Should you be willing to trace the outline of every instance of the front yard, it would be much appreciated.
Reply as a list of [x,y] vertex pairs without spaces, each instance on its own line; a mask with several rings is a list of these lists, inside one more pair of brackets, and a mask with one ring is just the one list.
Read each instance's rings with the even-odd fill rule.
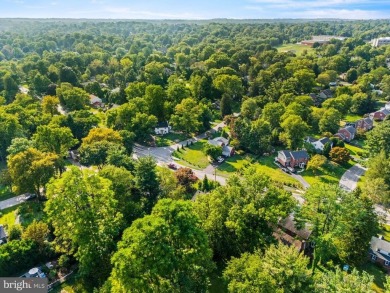
[[338,185],[341,177],[349,168],[353,166],[353,164],[349,163],[347,165],[343,166],[333,162],[329,161],[326,165],[318,170],[306,170],[299,174],[311,185],[323,183],[336,184]]
[[0,211],[0,224],[1,224],[8,228],[16,223],[17,216],[19,216],[20,224],[24,227],[26,227],[35,220],[39,221],[44,220],[45,216],[43,209],[43,204],[40,202],[26,202],[17,206],[11,207]]
[[239,174],[243,172],[246,168],[252,165],[262,172],[269,176],[272,180],[278,183],[289,186],[293,186],[301,189],[301,184],[295,179],[282,171],[274,162],[274,156],[264,157],[257,159],[250,155],[237,155],[237,154],[232,157],[226,159],[224,163],[220,165],[217,169],[217,175],[228,176],[236,172]]
[[175,144],[176,142],[183,141],[191,137],[181,133],[172,133],[172,132],[161,136],[159,136],[155,135],[154,137],[156,146],[158,147],[169,146]]
[[177,162],[183,165],[196,169],[201,169],[201,170],[207,167],[210,163],[207,156],[204,154],[203,149],[205,144],[207,144],[207,140],[199,140],[199,141],[192,144],[187,147],[184,147],[184,149],[180,149],[173,152],[173,156],[179,159]]

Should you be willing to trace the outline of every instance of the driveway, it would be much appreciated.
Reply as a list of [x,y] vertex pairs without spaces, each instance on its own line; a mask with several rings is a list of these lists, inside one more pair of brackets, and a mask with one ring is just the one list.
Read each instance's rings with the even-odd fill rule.
[[1,210],[15,206],[20,204],[26,201],[26,194],[24,194],[2,201],[0,201],[0,210]]
[[304,188],[304,189],[308,189],[310,186],[310,185],[301,175],[295,174],[290,174],[290,176],[294,178],[300,182]]
[[345,172],[341,178],[339,184],[339,186],[343,189],[348,191],[352,191],[356,189],[359,178],[364,174],[367,169],[363,167],[359,164],[356,164]]

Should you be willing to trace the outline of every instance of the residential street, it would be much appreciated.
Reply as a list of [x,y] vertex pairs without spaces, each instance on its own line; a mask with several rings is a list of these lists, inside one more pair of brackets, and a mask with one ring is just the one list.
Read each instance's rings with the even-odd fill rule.
[[0,210],[2,210],[11,207],[15,206],[22,203],[26,201],[26,194],[24,194],[2,201],[0,201]]

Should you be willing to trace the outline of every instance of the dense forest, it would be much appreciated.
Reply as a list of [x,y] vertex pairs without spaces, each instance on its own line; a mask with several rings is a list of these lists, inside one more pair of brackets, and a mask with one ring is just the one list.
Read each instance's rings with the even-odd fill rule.
[[[59,269],[48,272],[51,281],[59,271],[64,275],[72,271],[77,292],[266,292],[381,292],[390,288],[382,272],[378,283],[369,268],[368,253],[371,237],[382,233],[384,228],[372,204],[378,204],[386,208],[390,202],[390,120],[375,121],[373,130],[357,129],[355,146],[337,136],[339,129],[380,109],[390,98],[390,46],[372,47],[369,40],[389,35],[389,20],[349,21],[266,21],[262,20],[156,21],[64,20],[0,19],[0,192],[15,195],[27,193],[36,195],[28,223],[6,224],[8,242],[0,246],[0,276],[18,276],[32,268],[55,258]],[[174,133],[187,143],[175,145],[174,155],[181,159],[197,140],[191,140],[202,132],[210,136],[213,125],[224,123],[217,135],[227,138],[239,158],[246,158],[245,168],[226,177],[226,184],[195,176],[197,164],[187,162],[175,172],[151,155],[151,148],[170,146],[154,135],[155,125],[169,121]],[[305,172],[312,175],[308,189],[271,163],[272,173],[261,171],[261,164],[281,150],[306,150],[310,156]],[[310,229],[310,254],[300,253],[294,245],[287,246],[275,235],[282,220],[291,217],[297,229]],[[363,180],[353,192],[339,188],[340,174],[357,163],[368,168]],[[295,50],[282,50],[283,46],[309,39],[316,35],[330,35],[347,37]],[[221,148],[206,143],[201,152],[214,164],[220,158]],[[308,136],[330,138],[320,152],[304,139]],[[133,156],[135,147],[149,149],[149,156]],[[328,98],[319,98],[325,89],[332,94]],[[304,204],[293,193],[298,190]],[[98,106],[92,103],[92,97],[99,99]],[[28,209],[30,203],[18,210]]]

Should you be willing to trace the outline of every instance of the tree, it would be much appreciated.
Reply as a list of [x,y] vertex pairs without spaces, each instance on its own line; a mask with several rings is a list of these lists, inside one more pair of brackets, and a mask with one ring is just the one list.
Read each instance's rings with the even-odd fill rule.
[[256,100],[253,98],[249,98],[244,101],[243,102],[241,106],[241,110],[240,112],[242,117],[252,120],[256,119],[259,113],[258,114],[259,111]]
[[385,153],[381,152],[380,154],[374,157],[369,160],[368,169],[364,176],[368,177],[363,189],[364,194],[368,195],[374,202],[380,202],[384,204],[388,204],[390,200],[388,192],[389,191],[388,187],[390,186],[390,163]]
[[390,96],[390,75],[387,75],[382,78],[381,87],[382,90],[384,95],[386,96]]
[[390,120],[385,120],[374,128],[373,130],[367,133],[367,139],[365,145],[365,147],[368,151],[371,157],[373,157],[377,155],[382,151],[386,154],[390,154]]
[[302,141],[306,134],[309,129],[309,127],[302,119],[302,118],[296,115],[291,115],[287,117],[286,117],[281,124],[281,128],[282,127],[284,131],[281,135],[281,139],[285,142],[288,147],[292,149],[296,149],[298,147],[302,144]]
[[219,91],[223,94],[225,94],[232,98],[240,98],[243,92],[242,82],[240,78],[238,76],[234,75],[221,74],[216,77],[213,81],[213,86]]
[[25,151],[30,148],[33,147],[33,141],[23,137],[18,137],[13,139],[12,140],[11,144],[7,149],[7,153],[8,153],[10,157],[19,153]]
[[323,273],[319,279],[315,284],[315,292],[322,293],[356,292],[357,293],[371,293],[376,292],[372,288],[373,279],[374,277],[363,271],[361,275],[355,268],[350,274],[343,271],[339,268],[334,271],[330,271]]
[[327,159],[325,156],[319,154],[315,154],[309,161],[307,167],[308,170],[312,169],[312,170],[316,171],[322,168],[325,163],[326,165]]
[[145,82],[133,82],[132,84],[131,82],[125,90],[126,95],[128,100],[139,97],[140,98],[144,96],[146,91],[147,83]]
[[157,197],[159,193],[159,186],[158,177],[156,171],[156,162],[152,157],[148,156],[149,157],[143,157],[139,159],[135,165],[134,173],[135,177],[134,179],[136,188],[138,189],[142,197],[141,200],[143,204],[144,208],[146,212],[150,211],[156,202],[157,201]]
[[355,113],[361,115],[372,112],[374,109],[375,105],[375,101],[369,95],[362,93],[357,93],[353,95],[352,100],[352,105],[350,109],[351,113]]
[[337,110],[333,108],[328,108],[325,112],[319,121],[319,129],[322,133],[327,132],[335,133],[338,131],[340,123],[341,117],[341,113]]
[[49,229],[47,224],[43,222],[37,222],[35,219],[25,230],[23,233],[22,238],[25,240],[31,240],[37,243],[41,250],[42,249],[43,249],[45,245],[45,241],[46,241],[49,234]]
[[73,166],[63,173],[61,177],[51,181],[47,188],[47,193],[48,201],[46,202],[45,211],[51,224],[53,225],[57,245],[60,250],[69,254],[73,254],[79,263],[79,273],[87,278],[95,284],[100,284],[108,275],[110,271],[110,257],[115,248],[115,243],[114,239],[118,236],[121,225],[122,218],[122,214],[117,211],[118,203],[114,197],[114,193],[112,189],[111,181],[100,176],[93,171],[85,169],[81,170]]
[[58,87],[56,91],[60,101],[69,111],[81,110],[85,108],[89,103],[89,94],[81,88],[73,87],[70,85],[66,83],[62,83],[60,87]]
[[171,119],[173,125],[177,130],[181,130],[188,134],[199,131],[202,125],[200,120],[202,113],[202,109],[200,104],[191,98],[186,98],[188,99],[183,99],[181,103],[176,106],[174,114]]
[[9,172],[12,179],[14,189],[16,193],[32,192],[36,194],[40,197],[42,188],[47,184],[56,171],[56,167],[58,167],[58,161],[59,157],[55,154],[51,153],[44,153],[32,148],[26,150],[11,157],[7,163]]
[[154,207],[151,214],[135,221],[124,233],[122,239],[118,245],[118,250],[112,258],[113,269],[109,280],[112,286],[112,291],[119,292],[147,291],[160,292],[206,292],[209,283],[208,274],[213,268],[211,257],[212,253],[208,245],[207,236],[200,226],[199,220],[193,210],[190,202],[180,200],[162,199]]
[[216,188],[208,194],[196,196],[195,209],[201,220],[202,226],[205,230],[208,236],[210,244],[213,250],[214,258],[224,260],[228,259],[232,256],[238,256],[244,251],[251,252],[256,248],[263,248],[273,241],[271,223],[275,224],[279,221],[280,217],[286,217],[291,211],[294,205],[294,201],[290,194],[272,184],[269,177],[259,172],[253,168],[248,168],[244,175],[243,179],[234,176],[229,179],[227,185]]
[[312,283],[311,272],[307,268],[309,263],[309,259],[298,252],[294,246],[289,247],[281,244],[278,246],[272,245],[266,250],[264,254],[260,251],[257,251],[252,254],[244,253],[238,258],[234,258],[230,260],[223,274],[228,283],[228,292],[276,292],[312,292]]
[[194,190],[193,184],[198,181],[198,179],[195,175],[193,171],[189,168],[180,168],[175,172],[175,176],[178,182],[184,189],[187,194],[192,193]]
[[358,76],[358,73],[356,69],[355,68],[351,68],[351,69],[347,71],[346,76],[346,81],[350,83],[351,83],[357,80]]
[[279,103],[267,103],[264,108],[262,112],[262,116],[263,120],[269,122],[271,126],[272,130],[280,126],[280,121],[282,116],[285,111],[285,108]]
[[8,241],[16,240],[20,240],[23,232],[20,224],[14,224],[8,228]]
[[146,88],[144,97],[149,109],[149,114],[153,115],[157,117],[158,121],[164,121],[165,119],[164,103],[166,99],[166,94],[162,86],[158,85],[148,85]]
[[56,154],[61,157],[66,156],[70,148],[77,144],[78,142],[75,138],[74,140],[71,130],[67,127],[58,127],[50,125],[43,125],[38,127],[36,132],[33,136],[33,140],[36,147],[40,150],[46,152],[51,152]]
[[347,164],[350,159],[350,154],[348,149],[341,147],[333,147],[329,153],[331,160],[339,164]]
[[4,95],[8,103],[11,103],[14,99],[16,94],[18,93],[19,89],[18,85],[14,79],[11,75],[11,74],[8,73],[3,76],[2,81],[3,86],[4,90]]
[[222,118],[228,115],[232,114],[232,99],[229,95],[225,94],[223,94],[221,99],[220,106],[221,114]]
[[71,112],[67,115],[66,122],[66,126],[68,126],[71,130],[74,137],[80,141],[89,134],[90,130],[93,128],[97,128],[97,127],[99,123],[99,118],[91,112],[87,110],[78,110],[80,111],[75,111]]
[[42,106],[43,110],[45,113],[49,113],[52,117],[53,116],[56,114],[58,114],[57,106],[59,105],[59,99],[56,97],[47,95],[42,98]]
[[304,195],[306,200],[304,204],[295,215],[295,220],[299,228],[304,223],[310,223],[312,231],[311,237],[315,244],[312,267],[314,272],[319,262],[325,263],[332,259],[337,260],[345,264],[358,265],[364,262],[366,258],[369,242],[372,236],[376,234],[378,230],[377,215],[376,215],[371,201],[363,197],[359,194],[348,193],[338,187],[338,185],[322,185],[311,186]]
[[1,111],[1,108],[0,110],[0,160],[4,161],[7,155],[7,150],[11,143],[14,138],[23,136],[22,129],[22,127],[19,122],[16,116]]
[[222,147],[213,145],[211,144],[206,144],[204,147],[204,153],[208,156],[215,160],[220,156],[221,156],[222,152]]
[[108,128],[94,128],[89,131],[89,132],[87,136],[82,139],[84,145],[93,144],[91,143],[97,142],[106,141],[119,144],[122,142],[122,138],[120,135],[120,133],[112,129]]

